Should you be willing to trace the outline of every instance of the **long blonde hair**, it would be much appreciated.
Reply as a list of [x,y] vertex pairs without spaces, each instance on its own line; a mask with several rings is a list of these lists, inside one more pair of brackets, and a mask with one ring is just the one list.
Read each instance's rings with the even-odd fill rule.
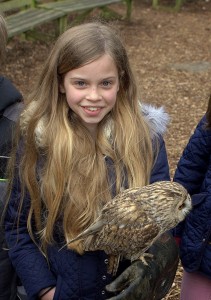
[[[140,108],[137,93],[137,86],[128,59],[126,51],[118,35],[110,26],[94,22],[76,26],[69,29],[60,36],[54,46],[46,62],[27,106],[21,117],[20,126],[24,143],[21,155],[19,171],[22,184],[22,191],[28,190],[31,200],[31,206],[28,221],[28,229],[32,237],[33,233],[31,222],[35,218],[36,230],[40,233],[41,245],[45,246],[53,241],[53,235],[56,223],[61,222],[64,235],[67,241],[86,228],[98,215],[100,209],[111,197],[111,183],[108,179],[108,172],[104,157],[110,157],[114,164],[116,183],[116,193],[119,193],[127,176],[128,187],[142,186],[148,184],[153,163],[152,143],[148,126],[144,120]],[[95,60],[106,53],[111,56],[118,70],[120,86],[117,96],[117,100],[114,109],[99,123],[97,136],[94,141],[89,132],[81,123],[75,114],[70,110],[64,94],[60,93],[59,87],[63,80],[65,74],[70,70],[78,68]],[[71,247],[81,252],[80,244]]]

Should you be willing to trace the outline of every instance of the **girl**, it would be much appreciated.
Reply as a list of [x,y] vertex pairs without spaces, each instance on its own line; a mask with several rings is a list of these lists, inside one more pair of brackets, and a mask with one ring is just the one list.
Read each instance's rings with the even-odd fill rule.
[[188,191],[192,195],[193,209],[182,224],[179,224],[174,230],[174,234],[180,242],[180,254],[182,263],[184,270],[182,282],[181,295],[181,300],[193,300],[197,299],[204,300],[211,300],[211,95],[210,95],[208,107],[206,114],[198,124],[185,149],[180,159],[175,173],[174,180],[182,184]]
[[[86,228],[97,216],[103,205],[123,189],[138,186],[142,186],[157,180],[169,180],[169,171],[164,142],[162,137],[167,119],[165,112],[149,107],[142,107],[141,111],[137,95],[137,88],[124,46],[115,32],[108,26],[97,23],[88,23],[71,28],[61,35],[51,51],[28,104],[20,119],[20,136],[13,175],[10,184],[10,197],[5,218],[6,233],[10,256],[31,300],[38,299],[46,300],[105,299],[109,295],[105,287],[114,279],[107,272],[107,255],[102,251],[89,252],[83,253],[81,241],[61,250],[62,246]],[[111,292],[125,290],[116,299],[137,299],[150,299],[155,297],[149,293],[158,293],[156,284],[160,279],[166,282],[166,293],[173,282],[168,280],[170,274],[164,273],[167,278],[162,278],[161,274],[166,267],[171,273],[173,279],[177,265],[177,247],[167,234],[158,244],[154,258],[147,267],[142,264],[130,266],[125,260],[120,264],[119,273],[127,269],[113,284],[107,287]],[[161,256],[164,260],[159,262]],[[141,283],[145,286],[145,292]]]

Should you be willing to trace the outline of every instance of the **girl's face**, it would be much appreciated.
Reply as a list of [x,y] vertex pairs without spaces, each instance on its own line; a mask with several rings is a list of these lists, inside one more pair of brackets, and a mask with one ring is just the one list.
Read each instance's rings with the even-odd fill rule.
[[106,54],[98,59],[79,68],[71,70],[65,74],[63,83],[60,87],[60,91],[66,94],[67,103],[72,110],[80,117],[81,121],[92,134],[95,135],[98,124],[113,108],[116,102],[117,94],[119,87],[118,71],[114,62],[110,55]]

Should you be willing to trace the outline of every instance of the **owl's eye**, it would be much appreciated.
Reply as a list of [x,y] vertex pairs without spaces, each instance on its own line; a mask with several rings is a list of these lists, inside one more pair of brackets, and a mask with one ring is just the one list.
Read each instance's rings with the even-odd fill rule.
[[185,207],[185,203],[181,204],[178,208],[180,210],[181,210]]

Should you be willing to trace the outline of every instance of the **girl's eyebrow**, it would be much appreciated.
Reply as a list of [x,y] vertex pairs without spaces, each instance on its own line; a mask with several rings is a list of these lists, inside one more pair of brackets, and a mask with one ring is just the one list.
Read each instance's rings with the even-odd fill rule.
[[73,76],[75,77],[68,77],[71,79],[83,79],[85,78],[79,77]]
[[[70,79],[77,80],[89,80],[89,78],[82,77],[76,76],[72,77],[68,78]],[[100,77],[99,81],[113,79],[119,78],[116,76],[107,76],[109,77],[101,78]]]
[[108,76],[110,77],[103,78],[103,80],[114,79],[119,77],[117,76]]

